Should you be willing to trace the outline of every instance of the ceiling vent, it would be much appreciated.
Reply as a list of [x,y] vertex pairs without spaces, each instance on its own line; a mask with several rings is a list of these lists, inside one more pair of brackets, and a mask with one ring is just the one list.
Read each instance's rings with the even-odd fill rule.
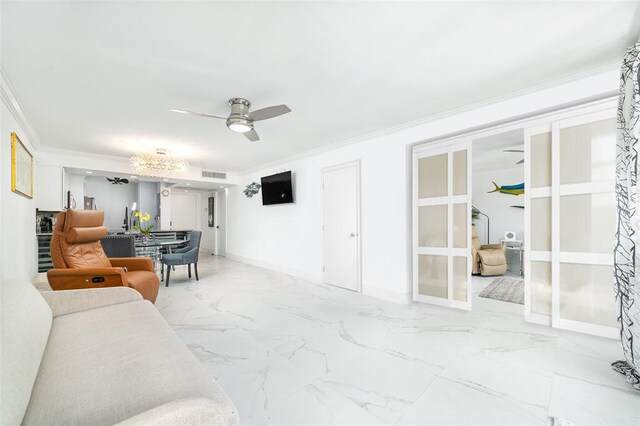
[[202,173],[202,177],[212,178],[221,179],[226,179],[226,173],[220,172],[211,171],[207,171],[203,170]]

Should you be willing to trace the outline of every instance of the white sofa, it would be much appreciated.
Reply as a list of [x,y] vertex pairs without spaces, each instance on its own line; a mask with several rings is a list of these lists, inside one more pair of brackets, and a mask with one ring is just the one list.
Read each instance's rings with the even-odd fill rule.
[[126,287],[48,292],[39,292],[28,282],[2,282],[0,390],[1,404],[0,425],[101,425],[124,424],[237,425],[239,420],[236,408],[228,397],[175,334],[150,302],[144,301],[138,292]]

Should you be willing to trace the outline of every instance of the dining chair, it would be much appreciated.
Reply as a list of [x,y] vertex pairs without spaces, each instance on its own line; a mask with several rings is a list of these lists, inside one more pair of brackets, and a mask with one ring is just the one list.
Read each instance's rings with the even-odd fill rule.
[[107,257],[136,257],[135,242],[135,237],[132,235],[107,235],[100,241],[103,249]]
[[195,277],[197,281],[199,280],[197,266],[198,261],[200,244],[202,233],[203,232],[194,230],[189,233],[189,241],[186,247],[173,250],[172,254],[166,254],[162,256],[161,262],[163,266],[167,266],[165,284],[167,288],[169,285],[170,277],[170,273],[172,266],[187,265],[188,269],[188,277],[191,278],[191,266],[193,263],[194,267]]

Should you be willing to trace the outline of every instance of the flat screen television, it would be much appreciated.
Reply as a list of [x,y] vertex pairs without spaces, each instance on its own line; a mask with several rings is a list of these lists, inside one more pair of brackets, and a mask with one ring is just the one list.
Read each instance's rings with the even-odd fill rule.
[[288,203],[293,203],[292,176],[290,171],[272,175],[261,178],[261,188],[263,205],[283,204]]

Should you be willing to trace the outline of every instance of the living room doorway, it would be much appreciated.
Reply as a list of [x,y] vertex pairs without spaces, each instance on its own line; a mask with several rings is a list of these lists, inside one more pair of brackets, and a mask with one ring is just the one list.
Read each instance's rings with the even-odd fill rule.
[[525,205],[524,196],[525,186],[524,129],[517,129],[473,140],[472,179],[472,240],[471,244],[472,258],[472,282],[470,287],[473,294],[474,308],[513,312],[522,315],[524,308],[525,291],[524,278],[526,272],[524,267],[525,227]]

